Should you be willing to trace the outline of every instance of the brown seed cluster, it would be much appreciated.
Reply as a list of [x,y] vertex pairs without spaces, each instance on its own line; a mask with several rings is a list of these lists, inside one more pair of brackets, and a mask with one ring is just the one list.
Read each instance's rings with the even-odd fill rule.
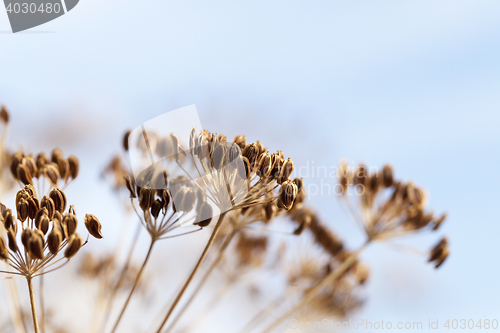
[[[446,218],[446,214],[436,218],[433,213],[426,210],[426,194],[424,190],[413,183],[396,180],[391,166],[385,165],[380,172],[369,173],[366,165],[360,165],[353,170],[348,167],[346,161],[339,166],[339,184],[342,192],[342,196],[352,213],[354,218],[365,231],[369,240],[385,240],[425,230],[433,231],[438,229]],[[352,202],[350,192],[357,198],[356,207]]]
[[[73,156],[63,159],[61,150],[55,149],[52,154],[50,162],[43,153],[37,155],[36,160],[30,155],[26,155],[20,151],[15,154],[10,165],[10,169],[15,178],[25,185],[16,195],[16,215],[2,203],[0,219],[6,231],[6,241],[0,237],[0,258],[12,267],[17,272],[11,273],[32,278],[39,275],[48,268],[54,269],[59,260],[54,260],[60,253],[68,260],[74,256],[84,244],[82,237],[76,231],[78,223],[74,206],[68,206],[66,195],[63,190],[56,187],[61,179],[66,185],[69,180],[77,177],[79,164],[77,158]],[[100,221],[93,215],[87,214],[85,218],[85,224],[90,234],[97,238],[102,238]],[[40,199],[33,184],[33,178],[46,178],[52,187],[49,192]]]

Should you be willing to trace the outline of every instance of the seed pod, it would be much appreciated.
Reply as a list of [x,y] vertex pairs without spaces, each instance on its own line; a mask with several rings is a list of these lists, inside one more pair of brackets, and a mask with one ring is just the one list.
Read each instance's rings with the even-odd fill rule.
[[31,197],[27,200],[28,202],[28,214],[29,218],[34,219],[39,208],[39,203],[37,198],[35,197]]
[[28,244],[32,234],[32,230],[30,228],[25,228],[21,234],[21,239],[22,243],[26,250],[27,248],[28,250]]
[[58,160],[61,159],[63,159],[63,154],[61,149],[59,148],[54,148],[51,154],[51,162],[58,164]]
[[25,222],[28,217],[29,208],[28,201],[25,199],[21,199],[18,203],[16,208],[17,210],[17,216],[20,221]]
[[37,176],[39,176],[45,165],[49,163],[49,161],[46,155],[42,152],[43,153],[38,154],[36,158],[36,164],[38,169],[39,175]]
[[267,151],[262,154],[261,155],[259,161],[258,166],[260,173],[259,177],[269,177],[272,171],[273,165],[272,167],[271,160],[271,155]]
[[161,199],[162,203],[162,207],[163,209],[167,209],[171,199],[170,193],[168,189],[163,189],[165,190],[157,190],[157,194]]
[[35,227],[39,229],[40,229],[40,226],[42,218],[45,217],[48,219],[48,210],[46,207],[42,207],[38,209],[38,210],[35,217]]
[[297,186],[292,182],[288,180],[281,185],[280,192],[278,196],[277,206],[286,210],[290,210],[292,208],[293,204],[298,192]]
[[281,170],[281,172],[277,180],[278,184],[281,184],[286,181],[290,179],[289,178],[294,168],[294,166],[293,162],[290,158],[286,158],[288,159],[284,161],[283,166]]
[[197,128],[193,127],[190,132],[189,145],[189,147],[190,153],[194,153],[196,148],[196,143],[197,139],[196,134],[196,129]]
[[60,176],[60,174],[58,169],[55,164],[49,163],[51,164],[45,164],[43,168],[43,174],[44,176],[49,182],[53,187],[57,187]]
[[153,192],[149,189],[145,188],[141,188],[140,192],[139,193],[139,204],[141,208],[143,211],[147,211],[151,206],[153,199]]
[[55,188],[49,193],[49,197],[53,200],[54,204],[55,210],[60,212],[61,214],[65,211],[67,203],[66,197],[63,191],[57,188]]
[[70,170],[69,161],[66,159],[60,158],[57,162],[57,167],[59,171],[61,179],[64,180],[64,181],[66,184],[70,175]]
[[11,251],[16,252],[18,251],[17,240],[16,242],[16,237],[12,229],[7,229],[7,234],[9,247]]
[[17,170],[18,166],[22,163],[22,159],[24,158],[24,153],[21,151],[17,151],[12,157],[10,166],[10,170],[15,179],[18,179],[18,175]]
[[151,215],[156,219],[157,219],[161,210],[163,205],[161,200],[159,199],[155,199],[152,204],[150,209],[151,211]]
[[12,211],[9,209],[8,209],[5,214],[4,221],[3,219],[4,225],[4,227],[7,229],[12,229],[16,235],[17,233],[17,224],[13,216],[12,215]]
[[435,227],[434,225],[433,230],[437,230],[441,225],[443,223],[447,216],[447,213],[443,213],[443,214],[440,218],[435,221]]
[[31,184],[29,185],[33,185],[32,180],[32,176],[27,166],[23,164],[19,164],[17,167],[17,176],[16,178],[20,180],[24,185]]
[[65,233],[65,237],[69,239],[71,235],[73,235],[76,231],[78,222],[76,216],[68,213],[63,216],[62,225],[64,233]]
[[31,236],[28,241],[28,249],[29,255],[31,259],[43,259],[44,255],[43,253],[44,247],[44,241],[43,234],[38,230],[34,230],[31,234]]
[[233,162],[235,160],[241,156],[241,151],[240,146],[239,146],[236,144],[232,144],[229,148],[228,155],[229,163]]
[[49,197],[48,196],[44,196],[41,201],[40,206],[41,208],[45,208],[47,211],[47,215],[50,220],[52,220],[54,216],[55,208],[55,204],[53,200]]
[[68,244],[67,246],[64,254],[66,258],[70,259],[72,257],[78,252],[82,245],[82,240],[81,236],[75,233],[68,239]]
[[376,174],[371,175],[368,181],[369,183],[369,190],[374,193],[376,193],[379,189],[381,181],[381,180],[378,173],[374,173]]
[[281,173],[281,171],[284,161],[281,151],[278,151],[278,152],[271,155],[271,164],[273,167],[270,176],[273,180],[274,179],[278,178]]
[[129,139],[131,132],[130,130],[126,132],[123,138],[123,147],[125,151],[128,151],[129,149]]
[[180,152],[179,141],[176,135],[172,133],[171,132],[170,137],[172,144],[173,151],[172,152],[175,158],[178,159],[178,156]]
[[70,173],[69,173],[72,179],[74,179],[78,176],[79,172],[79,161],[77,157],[73,155],[70,155],[68,158],[69,167]]
[[2,105],[0,112],[0,118],[6,125],[9,121],[9,114],[6,109],[5,106]]
[[242,156],[246,157],[248,160],[250,164],[250,166],[253,166],[257,159],[260,154],[259,147],[256,143],[253,143],[246,146],[245,147],[242,152]]
[[6,246],[4,239],[0,236],[0,259],[3,260],[7,260],[9,256],[9,252]]
[[238,135],[238,136],[234,138],[233,142],[237,144],[241,149],[244,149],[246,145],[246,137],[243,135]]
[[60,245],[63,239],[63,234],[60,228],[53,228],[51,232],[49,234],[47,238],[48,247],[50,252],[55,255],[58,253]]
[[94,237],[98,239],[102,239],[103,237],[101,231],[101,224],[97,218],[94,215],[90,214],[86,214],[84,221],[84,223],[89,233]]
[[22,161],[22,163],[24,166],[25,164],[28,169],[30,173],[31,176],[32,174],[32,177],[37,177],[38,173],[38,168],[35,161],[32,156],[25,156]]
[[221,144],[216,144],[212,154],[212,161],[213,167],[217,170],[221,170],[224,165],[225,165],[226,151],[225,146]]
[[135,188],[132,181],[130,176],[129,175],[125,175],[127,176],[124,176],[125,182],[125,184],[128,190],[129,190],[130,196],[131,199],[136,198],[136,195]]
[[212,219],[213,215],[213,210],[211,206],[208,203],[204,202],[200,207],[199,212],[198,210],[197,221],[199,221],[193,224],[200,226],[201,227],[205,227],[209,225]]

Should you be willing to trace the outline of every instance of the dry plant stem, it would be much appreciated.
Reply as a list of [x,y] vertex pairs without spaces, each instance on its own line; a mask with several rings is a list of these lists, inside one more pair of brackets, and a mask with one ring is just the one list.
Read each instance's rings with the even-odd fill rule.
[[227,212],[223,212],[225,213],[220,214],[219,218],[217,222],[210,238],[204,250],[192,272],[186,281],[182,288],[178,294],[169,310],[159,328],[156,333],[160,333],[178,303],[192,280],[196,274],[201,265],[204,261],[210,249],[213,244],[222,224],[224,218]]
[[34,328],[35,333],[40,333],[40,332],[37,315],[36,310],[36,306],[34,293],[32,279],[31,277],[26,277],[27,281],[29,292],[31,306]]
[[120,272],[119,277],[108,300],[107,301],[106,306],[104,310],[104,315],[101,326],[102,329],[99,331],[103,331],[108,321],[111,310],[112,305],[117,294],[119,288],[128,269],[130,265],[132,256],[134,252],[142,227],[142,223],[138,223],[131,246],[127,255],[126,261]]
[[136,278],[135,282],[125,303],[115,324],[111,332],[115,332],[126,309],[134,292],[138,285],[143,272],[152,252],[153,247],[156,240],[155,238],[152,238],[150,247],[149,248],[146,257]]
[[230,243],[234,237],[237,231],[233,230],[226,238],[219,251],[217,258],[213,262],[205,274],[193,293],[181,309],[170,325],[165,332],[170,332],[182,316],[202,288],[205,284],[208,278],[213,271],[218,265],[221,261],[224,255],[224,253]]
[[324,288],[330,284],[349,269],[356,261],[358,256],[367,245],[369,244],[370,240],[369,240],[356,251],[349,255],[347,259],[339,266],[331,272],[311,289],[309,290],[299,304],[295,306],[277,319],[262,332],[265,333],[270,333],[279,326],[281,322],[282,322],[288,318],[304,306],[310,303],[321,291]]
[[45,332],[45,319],[44,292],[44,275],[41,275],[40,278],[40,298],[41,318],[41,322],[40,324],[42,333],[43,332]]

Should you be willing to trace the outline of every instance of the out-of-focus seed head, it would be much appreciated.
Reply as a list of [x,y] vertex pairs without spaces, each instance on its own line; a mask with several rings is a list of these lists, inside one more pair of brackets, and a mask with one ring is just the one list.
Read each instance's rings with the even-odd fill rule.
[[84,219],[84,223],[89,233],[94,237],[98,239],[102,239],[103,237],[101,231],[102,226],[97,217],[91,214],[86,214],[85,218]]
[[65,209],[66,209],[67,201],[66,197],[63,191],[57,188],[55,188],[49,193],[49,197],[53,200],[54,204],[55,210],[60,212],[61,214],[64,213]]
[[63,159],[63,154],[61,149],[59,148],[55,148],[51,153],[51,162],[57,164],[59,159]]
[[178,209],[181,211],[188,212],[192,210],[194,208],[196,199],[196,195],[194,191],[190,188],[186,188],[184,194],[183,198],[180,205],[179,204]]
[[228,156],[229,160],[229,162],[232,162],[237,159],[241,157],[241,150],[240,146],[236,144],[232,144],[229,148]]
[[276,216],[278,209],[275,203],[275,202],[272,201],[267,203],[264,206],[264,216],[263,221],[264,223],[268,223]]
[[368,176],[366,166],[362,164],[360,164],[354,172],[353,179],[353,184],[356,185],[366,185],[366,180]]
[[64,256],[69,259],[71,258],[78,252],[82,245],[82,240],[81,236],[75,233],[68,239],[68,243],[65,251]]
[[213,150],[212,155],[212,163],[215,169],[217,170],[221,170],[226,163],[225,164],[226,154],[226,146],[222,144],[216,144],[216,145]]
[[60,175],[61,179],[63,179],[65,183],[68,181],[70,174],[70,170],[69,161],[66,159],[61,158],[57,161],[57,165]]
[[79,161],[77,157],[73,155],[71,155],[68,157],[69,169],[69,174],[72,179],[74,179],[78,176],[79,172]]
[[449,255],[448,242],[446,237],[445,237],[431,250],[429,260],[429,262],[435,262],[435,268],[439,268],[442,265]]
[[295,231],[294,229],[294,235],[300,235],[304,230],[308,228],[311,223],[312,220],[310,215],[304,215],[304,217],[301,222],[299,226]]
[[199,221],[193,224],[197,225],[201,227],[205,227],[208,226],[211,222],[213,215],[213,210],[211,206],[207,203],[206,202],[202,203],[198,211],[197,220]]
[[61,243],[63,239],[63,234],[60,228],[53,228],[49,234],[47,238],[47,242],[48,246],[50,252],[55,255],[59,252],[59,248]]

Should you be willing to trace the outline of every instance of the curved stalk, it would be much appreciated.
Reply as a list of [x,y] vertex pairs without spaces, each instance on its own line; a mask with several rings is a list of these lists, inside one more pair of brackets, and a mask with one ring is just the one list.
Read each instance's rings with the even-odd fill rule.
[[213,271],[218,265],[221,261],[224,255],[226,249],[234,237],[237,231],[233,230],[226,238],[220,249],[217,257],[211,265],[207,272],[205,274],[200,282],[191,296],[181,309],[170,325],[166,330],[166,332],[170,332],[181,317],[195,298],[199,292],[205,284],[208,278]]
[[36,306],[34,293],[32,279],[31,277],[26,277],[27,281],[29,292],[31,306],[34,328],[35,333],[40,333],[40,332],[37,315],[36,310]]
[[280,323],[288,318],[304,306],[310,303],[321,291],[324,288],[330,284],[347,271],[356,261],[359,255],[365,247],[369,244],[370,240],[362,246],[356,251],[349,255],[345,261],[339,266],[331,272],[311,289],[309,290],[299,304],[298,304],[281,316],[265,329],[262,333],[269,333],[278,327]]
[[134,284],[127,299],[113,328],[111,332],[112,333],[116,331],[121,320],[129,303],[134,292],[139,283],[141,277],[145,267],[150,257],[155,241],[154,237],[152,240],[145,259],[137,276]]
[[175,308],[189,285],[196,274],[201,265],[204,261],[210,249],[213,244],[222,224],[224,218],[227,212],[223,212],[225,213],[220,214],[219,218],[217,222],[210,238],[196,265],[188,278],[180,291],[176,297],[172,305],[166,315],[157,332],[160,333]]

